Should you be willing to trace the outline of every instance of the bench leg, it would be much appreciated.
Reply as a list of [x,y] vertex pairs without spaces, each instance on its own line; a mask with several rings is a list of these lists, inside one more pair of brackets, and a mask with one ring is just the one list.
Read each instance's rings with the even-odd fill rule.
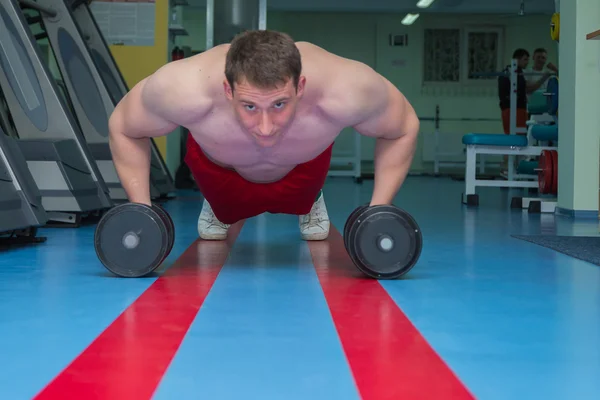
[[508,172],[507,170],[508,175],[507,180],[511,181],[515,180],[515,162],[516,158],[515,156],[511,154],[512,155],[508,155]]
[[478,197],[475,193],[475,186],[477,166],[477,154],[473,146],[467,146],[466,152],[465,181],[465,191],[463,194],[462,203],[470,205],[478,205]]
[[465,182],[465,194],[475,194],[476,167],[476,156],[475,148],[468,146],[466,153],[466,159]]

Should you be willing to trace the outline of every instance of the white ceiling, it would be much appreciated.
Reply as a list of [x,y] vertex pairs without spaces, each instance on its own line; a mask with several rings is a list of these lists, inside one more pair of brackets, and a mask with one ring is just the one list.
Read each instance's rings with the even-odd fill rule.
[[[436,0],[428,9],[420,9],[416,7],[417,0],[267,0],[268,10],[303,11],[371,12],[417,12],[424,13],[428,12],[443,13],[497,13],[518,14],[522,1],[524,3],[525,14],[552,14],[555,9],[555,0]],[[197,7],[205,7],[206,0],[187,0],[190,6]]]

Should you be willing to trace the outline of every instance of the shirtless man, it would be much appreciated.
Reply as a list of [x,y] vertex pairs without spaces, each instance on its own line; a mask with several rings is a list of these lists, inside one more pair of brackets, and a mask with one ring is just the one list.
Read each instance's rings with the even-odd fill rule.
[[361,134],[376,138],[374,189],[370,205],[391,204],[408,172],[416,147],[419,120],[410,104],[394,85],[366,65],[337,56],[306,42],[295,43],[288,35],[273,31],[248,31],[235,37],[230,44],[220,45],[193,57],[169,63],[136,85],[117,106],[109,121],[110,146],[118,175],[131,202],[151,204],[149,184],[150,163],[149,138],[166,135],[181,125],[190,131],[185,159],[205,200],[198,222],[199,236],[204,239],[223,240],[231,223],[267,212],[299,215],[301,236],[305,240],[324,240],[329,234],[329,221],[321,189],[328,173],[333,143],[344,127],[353,127]]

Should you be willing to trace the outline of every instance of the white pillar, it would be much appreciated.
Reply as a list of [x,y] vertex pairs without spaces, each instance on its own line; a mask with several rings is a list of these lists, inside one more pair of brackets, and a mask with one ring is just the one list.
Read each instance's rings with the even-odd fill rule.
[[558,202],[559,212],[582,217],[598,217],[600,177],[599,169],[600,151],[600,40],[586,40],[587,34],[600,29],[600,0],[571,0],[560,2],[559,80],[559,130],[558,163],[559,175]]

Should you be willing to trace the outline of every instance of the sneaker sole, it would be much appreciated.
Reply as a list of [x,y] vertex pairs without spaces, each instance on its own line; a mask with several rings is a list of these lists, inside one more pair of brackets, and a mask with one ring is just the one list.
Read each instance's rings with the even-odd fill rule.
[[306,241],[321,241],[327,239],[329,235],[329,232],[324,232],[326,233],[315,234],[311,234],[307,235],[301,234],[302,239]]
[[204,234],[200,234],[199,237],[204,240],[211,240],[216,241],[225,240],[227,237],[227,235],[210,234],[202,233]]

